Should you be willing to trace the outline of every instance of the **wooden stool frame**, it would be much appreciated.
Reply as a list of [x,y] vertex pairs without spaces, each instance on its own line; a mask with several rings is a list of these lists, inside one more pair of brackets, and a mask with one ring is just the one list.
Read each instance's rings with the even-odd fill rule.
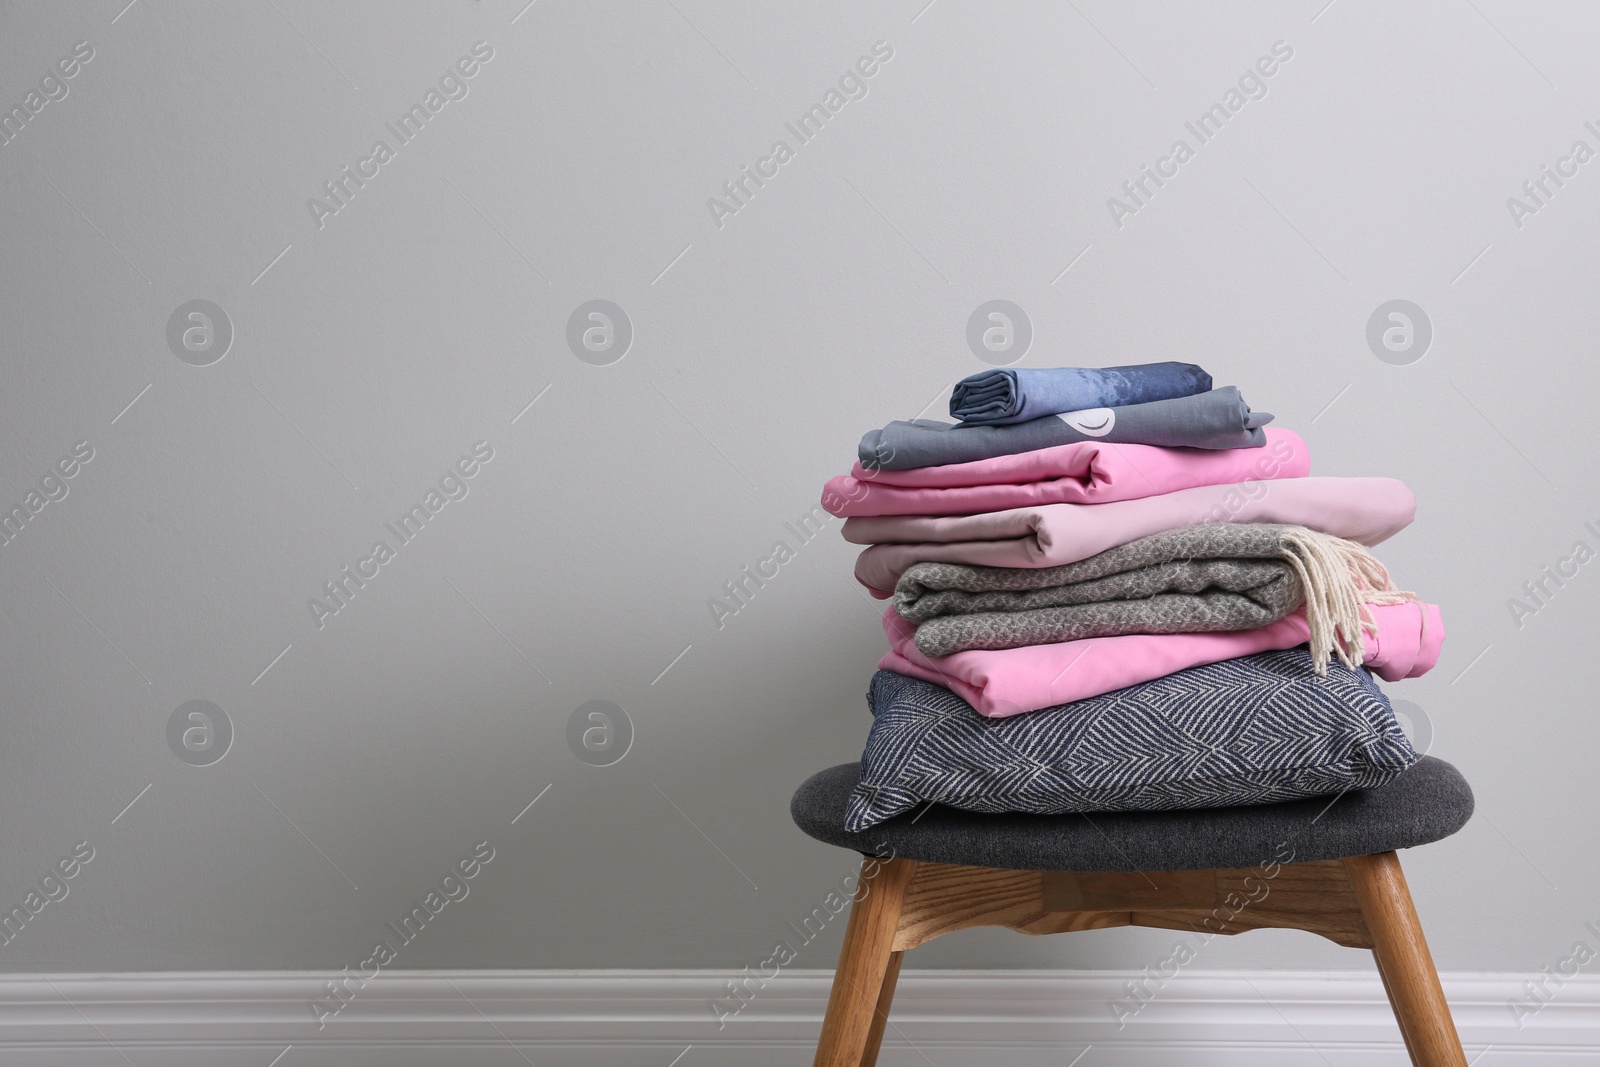
[[977,926],[1002,926],[1034,935],[1131,925],[1231,935],[1260,928],[1291,928],[1316,933],[1344,946],[1371,949],[1412,1061],[1416,1067],[1467,1067],[1465,1058],[1396,853],[1386,852],[1335,860],[1265,865],[1261,868],[1135,873],[1034,872],[939,864],[903,859],[865,858],[814,1062],[815,1067],[875,1067],[904,952],[945,933]]

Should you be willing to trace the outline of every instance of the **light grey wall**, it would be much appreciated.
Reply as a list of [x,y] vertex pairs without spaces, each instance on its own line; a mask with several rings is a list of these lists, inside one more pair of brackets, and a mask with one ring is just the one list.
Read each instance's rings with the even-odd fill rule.
[[[1600,549],[1594,396],[1600,162],[1587,163],[1535,213],[1515,218],[1506,201],[1580,139],[1599,150],[1598,10],[1582,4],[1324,2],[747,4],[702,0],[199,4],[101,0],[0,7],[0,107],[16,106],[82,40],[94,54],[0,151],[3,338],[0,501],[17,504],[80,441],[94,454],[0,553],[0,906],[12,907],[80,840],[95,856],[0,953],[3,970],[290,968],[353,965],[457,861],[487,840],[495,857],[397,959],[405,967],[733,967],[760,961],[853,865],[791,827],[787,795],[812,770],[857,756],[868,726],[862,695],[882,644],[876,609],[850,580],[851,553],[831,525],[719,629],[708,602],[788,533],[869,426],[939,408],[952,381],[982,366],[963,339],[968,314],[992,297],[1019,303],[1036,331],[1022,366],[1193,359],[1311,441],[1318,473],[1404,477],[1421,499],[1418,523],[1382,551],[1400,581],[1445,606],[1451,637],[1437,671],[1389,690],[1421,707],[1434,747],[1473,780],[1480,812],[1463,833],[1406,860],[1441,967],[1533,970],[1562,956],[1600,911],[1595,849],[1593,652],[1600,572],[1586,564],[1519,626],[1507,602],[1581,541]],[[1120,931],[1049,940],[973,931],[918,953],[921,965],[1138,967],[1166,951],[1164,934]],[[493,57],[336,214],[316,220],[306,201],[358,160],[478,41]],[[1205,966],[1367,966],[1365,959],[1295,934],[1260,934],[1207,947]],[[568,316],[594,298],[619,304],[636,334],[623,360],[592,366],[568,349]],[[568,747],[568,718],[592,699],[624,708],[635,737],[620,763],[589,767]],[[1391,298],[1420,304],[1435,334],[1420,362],[1382,362],[1366,342],[1368,316]],[[168,346],[168,317],[196,298],[221,307],[235,336],[221,361],[194,367]],[[169,748],[168,720],[194,699],[222,708],[235,734],[223,760],[196,767]],[[810,144],[784,129],[881,40],[894,54]],[[1207,145],[1184,129],[1281,40],[1294,54]],[[494,452],[411,544],[385,530],[480,440]],[[396,555],[320,629],[306,602],[382,538]],[[795,155],[720,227],[706,201],[782,138]],[[1107,200],[1183,138],[1196,155],[1119,227]],[[796,965],[832,965],[838,925]]]

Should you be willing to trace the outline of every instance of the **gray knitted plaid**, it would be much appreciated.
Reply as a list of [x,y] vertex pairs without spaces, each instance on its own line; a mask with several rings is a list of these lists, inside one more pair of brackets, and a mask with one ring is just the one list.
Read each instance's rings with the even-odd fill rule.
[[1248,630],[1278,621],[1305,601],[1304,588],[1289,557],[1285,533],[1302,529],[1278,524],[1211,523],[1181,527],[1132,541],[1079,562],[1050,568],[996,568],[935,562],[923,562],[908,569],[897,584],[894,604],[899,615],[918,624],[914,641],[921,653],[933,657],[974,649],[995,650],[1103,636]]

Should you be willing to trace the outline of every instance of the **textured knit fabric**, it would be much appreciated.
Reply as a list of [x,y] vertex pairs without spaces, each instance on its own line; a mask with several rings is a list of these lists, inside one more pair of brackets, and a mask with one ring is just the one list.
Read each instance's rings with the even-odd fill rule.
[[[891,606],[881,619],[892,649],[879,660],[879,669],[909,675],[949,688],[987,717],[1013,716],[1093,697],[1193,667],[1266,651],[1292,648],[1309,642],[1312,630],[1299,610],[1267,626],[1245,631],[1160,635],[1138,634],[1091,638],[1001,650],[972,650],[936,658],[925,657],[914,645],[915,625],[899,617]],[[1376,629],[1362,634],[1363,663],[1388,682],[1420,676],[1437,664],[1446,632],[1437,606],[1420,602],[1370,607]]]
[[1404,483],[1393,479],[1308,477],[1200,487],[1155,496],[1097,504],[1055,504],[964,516],[896,516],[847,519],[840,533],[849,542],[871,546],[861,553],[854,568],[858,580],[880,599],[891,595],[901,574],[917,562],[938,561],[997,567],[1050,567],[1082,560],[1123,543],[1179,526],[1202,522],[1275,523],[1303,526],[1368,546],[1379,544],[1411,523],[1416,500]]
[[1271,524],[1216,523],[1185,526],[1141,538],[1078,562],[1052,568],[992,568],[933,562],[914,565],[897,583],[895,609],[901,617],[920,624],[914,637],[918,650],[931,658],[969,649],[1000,649],[1110,635],[1192,633],[1250,629],[1272,623],[1303,604],[1315,635],[1312,650],[1319,669],[1336,650],[1350,667],[1361,663],[1359,645],[1364,603],[1405,601],[1415,597],[1395,589],[1384,567],[1359,545],[1300,527]]
[[1428,755],[1381,788],[1351,791],[1335,799],[1322,797],[1260,806],[1087,815],[983,814],[934,805],[895,817],[859,833],[844,829],[846,805],[862,776],[860,763],[841,764],[810,777],[793,795],[790,814],[803,832],[817,840],[857,852],[926,862],[1019,870],[1058,871],[1167,871],[1254,867],[1272,861],[1280,863],[1340,859],[1419,846],[1448,837],[1467,823],[1475,806],[1471,789],[1453,765]]
[[1310,472],[1310,456],[1304,441],[1288,429],[1266,427],[1263,449],[1176,449],[1142,445],[1080,442],[984,460],[905,470],[869,470],[857,462],[849,475],[829,479],[820,498],[824,509],[836,516],[967,515],[1056,503],[1098,503],[1148,497],[1185,489],[1258,480],[1306,477]]
[[862,777],[846,805],[845,828],[856,833],[928,801],[978,812],[1058,813],[1182,809],[1264,804],[1382,786],[1418,760],[1385,697],[1365,670],[1334,665],[1325,678],[1314,675],[1307,652],[1296,649],[1249,656],[1193,669],[1109,694],[1012,719],[988,720],[947,689],[887,671],[875,674],[868,699],[875,720],[862,759]]
[[1187,396],[1211,390],[1213,380],[1201,367],[1175,362],[1103,368],[997,369],[975,373],[955,384],[949,407],[951,417],[968,424],[1009,424],[1055,414],[1105,407],[1119,407]]
[[991,568],[932,562],[915,565],[897,582],[895,608],[902,618],[919,623],[915,638],[919,651],[931,658],[969,649],[1001,649],[1091,637],[1135,633],[1185,633],[1251,629],[1280,619],[1302,603],[1305,595],[1294,569],[1284,560],[1283,526],[1264,524],[1205,524],[1183,527],[1145,537],[1078,562],[1054,568]]
[[890,470],[968,462],[1083,441],[1101,440],[1117,443],[1217,449],[1259,447],[1266,442],[1261,429],[1273,418],[1269,413],[1252,412],[1235,387],[1228,387],[1191,396],[1114,408],[1097,408],[999,426],[953,424],[930,420],[897,421],[863,436],[858,449],[859,462],[866,468]]
[[[924,656],[937,657],[969,650],[998,650],[1102,636],[1222,632],[1252,629],[1272,623],[1299,606],[1303,598],[1298,578],[1286,562],[1261,560],[1206,560],[1156,567],[1114,581],[1130,595],[1054,604],[1058,598],[1094,596],[1081,586],[1114,584],[1112,580],[1020,592],[948,593],[935,595],[968,597],[964,610],[933,616],[919,624],[913,640]],[[902,580],[939,577],[931,573],[918,575],[918,569],[976,571],[950,564],[923,564],[910,570]],[[998,601],[1013,606],[984,611],[979,605]],[[1134,593],[1136,587],[1150,587],[1148,594]]]

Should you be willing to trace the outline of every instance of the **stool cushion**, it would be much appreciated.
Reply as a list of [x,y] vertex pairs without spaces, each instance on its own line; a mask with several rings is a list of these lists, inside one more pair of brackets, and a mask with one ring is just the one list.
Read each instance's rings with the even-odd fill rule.
[[[1469,786],[1452,764],[1424,756],[1415,765],[1381,787],[1326,797],[1247,807],[1057,815],[973,813],[936,804],[905,813],[857,834],[844,830],[846,802],[860,780],[860,764],[843,764],[816,774],[800,786],[790,803],[793,819],[804,832],[821,841],[864,853],[948,864],[1024,870],[1085,871],[1157,871],[1252,867],[1275,858],[1282,862],[1302,862],[1382,852],[1425,844],[1453,834],[1468,821],[1475,803]],[[1285,846],[1294,859],[1284,859]]]

